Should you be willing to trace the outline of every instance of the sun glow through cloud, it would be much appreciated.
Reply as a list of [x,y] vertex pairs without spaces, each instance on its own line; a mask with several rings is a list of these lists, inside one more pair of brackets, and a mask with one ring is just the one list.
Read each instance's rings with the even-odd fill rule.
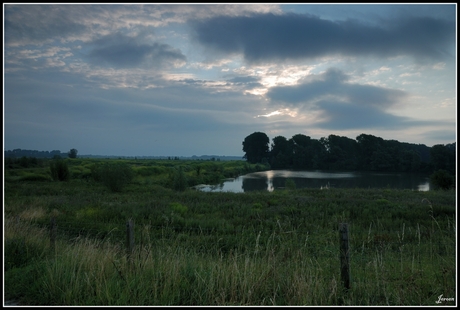
[[289,109],[281,109],[262,115],[257,115],[257,117],[267,117],[267,118],[279,115],[282,116],[282,115],[286,115],[293,118],[297,117],[298,113]]

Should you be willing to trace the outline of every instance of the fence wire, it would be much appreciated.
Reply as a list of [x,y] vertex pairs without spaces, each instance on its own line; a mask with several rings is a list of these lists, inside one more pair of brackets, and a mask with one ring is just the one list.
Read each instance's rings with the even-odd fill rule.
[[[134,238],[136,247],[150,247],[163,244],[173,244],[190,247],[206,248],[210,251],[220,251],[234,247],[253,249],[257,247],[262,250],[270,247],[300,249],[309,253],[312,258],[338,258],[340,242],[338,228],[325,233],[325,230],[309,230],[305,229],[285,230],[281,227],[266,229],[259,227],[228,228],[222,227],[215,228],[166,225],[150,225],[142,224],[138,225],[134,224]],[[454,229],[433,233],[419,229],[410,228],[396,231],[372,229],[366,232],[354,232],[352,226],[349,232],[350,253],[355,263],[367,260],[372,253],[398,253],[420,257],[434,254],[446,257],[456,257],[456,239]],[[70,241],[87,238],[125,245],[127,241],[127,221],[114,224],[114,222],[80,221],[76,227],[75,221],[55,220],[57,238]],[[52,219],[47,223],[32,223],[32,225],[50,230],[52,229]]]

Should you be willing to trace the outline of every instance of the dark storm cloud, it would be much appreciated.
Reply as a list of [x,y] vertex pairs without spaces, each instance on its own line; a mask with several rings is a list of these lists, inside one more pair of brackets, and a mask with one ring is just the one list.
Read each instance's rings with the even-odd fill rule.
[[88,55],[93,63],[111,65],[119,68],[134,67],[142,65],[148,65],[156,67],[161,67],[185,64],[186,58],[181,51],[166,44],[156,43],[150,44],[140,43],[141,39],[136,37],[129,37],[119,33],[115,33],[93,41],[88,45],[92,48]]
[[276,102],[284,102],[295,106],[307,104],[326,96],[333,96],[343,101],[362,106],[373,106],[377,108],[384,108],[393,105],[406,96],[405,92],[399,90],[391,89],[370,85],[365,85],[348,83],[349,77],[339,70],[335,69],[329,69],[329,70],[310,81],[305,81],[301,84],[293,86],[272,87],[267,93],[267,97]]
[[405,130],[409,128],[424,126],[434,126],[438,127],[447,126],[453,126],[454,124],[446,120],[438,121],[419,120],[411,118],[393,115],[382,110],[374,106],[364,106],[351,103],[336,101],[329,101],[325,100],[317,103],[317,106],[320,112],[320,116],[324,119],[314,124],[320,128],[330,130],[351,130],[355,129],[372,130],[376,129],[381,130]]
[[402,117],[391,115],[371,106],[364,106],[332,101],[323,101],[318,103],[323,116],[327,119],[316,124],[321,128],[332,130],[368,129],[397,129],[407,127],[410,122],[409,118]]
[[300,108],[305,114],[312,110],[319,111],[322,120],[316,124],[321,128],[332,130],[367,129],[394,129],[414,126],[429,125],[429,122],[416,122],[409,118],[396,116],[384,111],[389,107],[400,103],[403,98],[407,96],[406,92],[399,90],[386,88],[370,85],[365,85],[349,83],[349,77],[339,70],[335,69],[330,69],[324,73],[299,85],[293,86],[274,87],[266,94],[273,105],[286,104],[292,107]]
[[425,17],[411,17],[389,20],[379,26],[372,26],[355,20],[339,21],[324,20],[314,16],[290,13],[285,15],[265,14],[257,14],[250,16],[221,16],[191,22],[196,40],[203,45],[222,53],[242,53],[247,61],[252,62],[314,58],[329,55],[392,57],[390,56],[408,55],[420,59],[439,59],[448,55],[446,51],[455,40],[456,27],[455,22]]

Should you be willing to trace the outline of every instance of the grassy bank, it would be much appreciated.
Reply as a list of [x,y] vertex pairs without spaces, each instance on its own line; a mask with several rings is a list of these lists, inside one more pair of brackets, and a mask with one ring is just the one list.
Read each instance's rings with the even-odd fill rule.
[[[156,172],[140,174],[121,192],[112,192],[99,183],[75,177],[65,183],[39,180],[10,180],[5,183],[4,214],[5,270],[5,298],[18,299],[23,305],[436,305],[439,296],[456,297],[456,191],[435,191],[423,192],[387,189],[305,189],[244,193],[205,193],[188,189],[179,193],[161,184],[168,179],[167,174],[158,173],[164,168],[156,167]],[[350,250],[351,290],[344,291],[340,276],[338,224],[348,222],[350,231]],[[135,251],[128,257],[126,243],[126,221],[134,220]],[[56,219],[57,237],[54,249],[50,245],[50,218]],[[212,169],[199,168],[185,168],[187,174],[198,176]],[[224,163],[214,163],[214,167],[223,165],[215,171],[225,171]],[[138,170],[147,169],[139,164]]]

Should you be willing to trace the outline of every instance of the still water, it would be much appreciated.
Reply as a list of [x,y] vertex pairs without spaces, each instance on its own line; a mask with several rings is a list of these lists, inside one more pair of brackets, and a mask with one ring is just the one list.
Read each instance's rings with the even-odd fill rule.
[[218,185],[201,185],[196,187],[200,190],[208,192],[245,192],[259,190],[264,190],[271,191],[284,188],[287,179],[292,179],[295,183],[297,188],[388,188],[407,189],[423,191],[427,191],[430,189],[429,176],[420,174],[398,173],[347,172],[298,171],[286,170],[270,170],[268,171],[250,173],[233,179],[229,179]]

